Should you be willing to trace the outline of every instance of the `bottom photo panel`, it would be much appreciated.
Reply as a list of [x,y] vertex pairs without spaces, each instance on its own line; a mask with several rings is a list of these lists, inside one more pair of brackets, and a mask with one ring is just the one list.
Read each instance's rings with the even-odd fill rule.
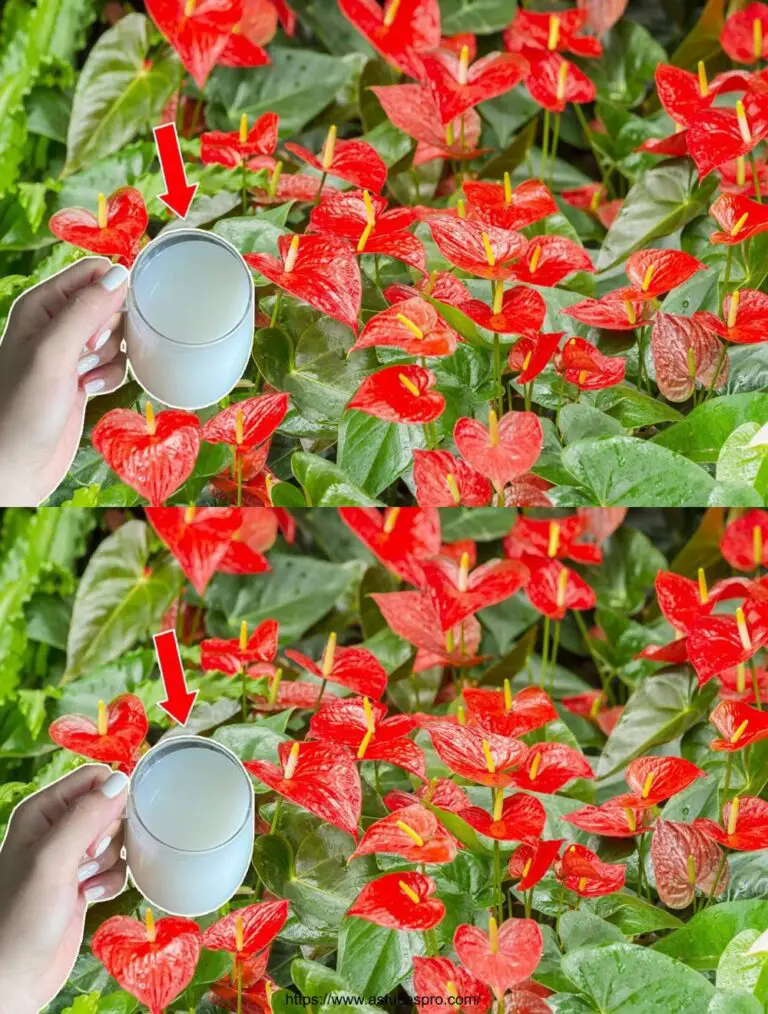
[[424,1009],[517,1014],[762,1014],[768,999],[768,510],[581,508],[575,511],[514,509],[189,507],[107,508],[0,509],[0,1014],[283,1014],[299,1010],[402,1014]]

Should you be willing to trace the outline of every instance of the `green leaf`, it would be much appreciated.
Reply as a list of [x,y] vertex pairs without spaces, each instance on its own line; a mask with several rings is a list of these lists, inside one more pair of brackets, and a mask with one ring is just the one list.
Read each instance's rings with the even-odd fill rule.
[[724,991],[718,990],[707,1009],[707,1014],[764,1014],[765,1007],[753,996],[742,991]]
[[716,178],[711,175],[698,184],[695,170],[687,158],[665,162],[643,174],[631,188],[617,218],[611,226],[599,255],[597,265],[598,271],[605,271],[624,261],[631,253],[650,245],[653,240],[672,234],[705,210],[717,184]]
[[748,952],[761,935],[756,929],[747,929],[736,935],[725,948],[718,964],[715,983],[718,989],[731,990],[741,990],[754,995],[763,1005],[768,995],[768,956],[765,952],[753,954]]
[[600,606],[630,614],[637,612],[644,603],[658,571],[666,568],[667,562],[664,556],[642,532],[624,525],[609,537],[603,548],[603,563],[590,574],[590,582],[597,593]]
[[437,816],[443,826],[473,854],[487,855],[489,850],[482,842],[475,829],[456,813],[445,810],[425,801],[424,805]]
[[278,238],[290,231],[283,226],[275,223],[268,219],[255,216],[227,218],[217,222],[212,231],[228,241],[238,250],[242,253],[265,253],[276,256],[278,251]]
[[324,823],[303,836],[295,849],[294,876],[285,884],[285,895],[291,903],[292,909],[302,921],[339,929],[343,924],[345,913],[366,882],[376,875],[377,868],[373,857],[361,857],[348,862],[354,844],[352,838],[336,828]]
[[566,975],[602,1014],[659,1014],[663,1011],[678,1014],[702,1014],[714,993],[714,988],[705,978],[685,965],[646,948],[629,944],[616,943],[595,949],[585,948],[569,952],[563,959],[563,970]]
[[[478,177],[482,179],[502,179],[505,172],[512,173],[526,158],[535,140],[538,124],[537,119],[531,119],[524,129],[507,144],[500,153],[486,162]],[[484,106],[479,108],[483,110]]]
[[668,672],[647,678],[632,694],[619,721],[609,737],[599,761],[597,771],[599,779],[608,777],[621,769],[633,759],[648,751],[654,746],[670,742],[704,717],[708,712],[716,690],[708,685],[699,692],[696,679],[679,672]]
[[337,464],[355,484],[374,497],[394,483],[413,464],[413,449],[424,448],[424,437],[419,427],[389,422],[361,412],[352,410],[344,413],[339,427]]
[[565,448],[562,455],[563,465],[590,497],[593,503],[600,506],[688,506],[706,506],[715,483],[704,470],[682,455],[637,438],[616,436],[592,441],[580,441]]
[[487,34],[504,29],[514,17],[514,6],[507,0],[441,0],[442,32],[447,35],[460,33]]
[[623,893],[618,893],[613,895],[597,899],[594,906],[594,911],[620,930],[624,936],[636,936],[668,929],[674,929],[682,925],[681,920],[670,912],[637,896]]
[[134,12],[124,17],[96,41],[79,76],[74,96],[67,138],[67,158],[64,171],[70,174],[88,163],[117,151],[143,130],[151,129],[179,80],[180,64],[174,51],[168,46],[149,60],[153,28],[149,18]]
[[213,738],[232,751],[241,761],[264,760],[274,764],[278,762],[278,749],[280,744],[290,738],[286,734],[278,732],[266,726],[253,723],[222,726],[214,732]]
[[563,913],[559,922],[559,935],[565,951],[571,951],[581,947],[598,947],[613,943],[624,941],[623,933],[616,926],[591,912],[585,910],[570,910]]
[[658,64],[666,62],[667,56],[663,48],[642,25],[630,20],[620,20],[603,39],[603,54],[599,60],[588,61],[588,72],[597,87],[599,98],[624,106],[635,107],[645,96],[653,79],[655,69]]
[[695,915],[682,927],[653,945],[655,951],[679,959],[692,967],[703,971],[717,968],[721,956],[732,939],[744,930],[753,929],[762,932],[768,924],[768,901],[757,899],[733,902],[722,902],[707,908]]
[[509,533],[516,520],[516,511],[512,508],[442,508],[441,513],[441,528],[444,542],[452,542],[467,539],[484,542],[499,538]]
[[291,965],[291,976],[300,993],[312,1001],[311,1008],[322,1014],[334,1011],[344,1014],[380,1014],[381,1008],[356,1001],[349,1002],[350,994],[355,995],[344,977],[321,964],[301,958],[296,958]]
[[729,868],[730,874],[726,897],[731,901],[758,898],[762,898],[768,895],[768,848],[752,852],[732,854],[729,858]]
[[286,883],[293,877],[293,851],[289,842],[280,834],[266,834],[256,838],[252,860],[256,872],[268,891],[278,897],[284,896]]
[[762,465],[768,460],[768,447],[760,445],[754,447],[750,446],[751,439],[761,430],[758,423],[749,422],[737,427],[727,438],[720,451],[716,467],[716,480],[725,483],[745,483],[754,487]]
[[61,683],[66,683],[76,678],[87,668],[113,660],[156,631],[161,618],[178,590],[178,567],[170,555],[166,553],[150,567],[149,562],[153,534],[146,523],[134,519],[128,522],[101,543],[91,557],[79,584],[75,598],[67,647],[67,667]]
[[594,403],[595,407],[617,420],[624,427],[630,429],[642,428],[665,422],[676,422],[683,418],[682,412],[658,399],[625,385],[619,385],[597,392]]
[[420,934],[400,932],[382,927],[361,919],[352,917],[344,920],[339,936],[338,945],[339,953],[337,966],[340,974],[345,977],[354,991],[367,996],[384,996],[393,992],[396,986],[412,972],[414,955],[423,955],[424,947]]
[[759,392],[716,397],[695,408],[683,421],[669,428],[654,438],[654,443],[684,455],[693,461],[708,463],[716,462],[723,446],[728,438],[739,426],[749,422],[763,424],[768,417],[768,394]]
[[559,418],[559,427],[564,443],[570,444],[582,439],[592,439],[603,436],[623,435],[625,431],[621,423],[610,415],[590,405],[578,403],[570,403],[562,407]]
[[305,492],[307,504],[314,507],[354,505],[361,506],[382,506],[381,502],[353,483],[344,470],[318,455],[295,451],[291,459],[292,471]]

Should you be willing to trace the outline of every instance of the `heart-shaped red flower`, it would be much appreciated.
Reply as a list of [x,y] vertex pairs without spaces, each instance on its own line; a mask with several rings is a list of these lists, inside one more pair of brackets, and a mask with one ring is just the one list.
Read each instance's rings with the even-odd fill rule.
[[363,140],[336,140],[336,128],[332,126],[319,157],[302,146],[292,142],[285,143],[285,149],[319,172],[330,175],[377,194],[382,190],[387,178],[387,166],[373,146]]
[[495,788],[500,788],[512,784],[514,771],[525,761],[528,750],[525,744],[516,739],[445,721],[438,721],[426,727],[439,758],[451,771],[473,782]]
[[58,745],[90,759],[107,763],[117,763],[131,767],[137,751],[145,739],[148,729],[148,721],[142,701],[133,694],[124,694],[114,698],[105,708],[104,701],[99,701],[97,718],[95,722],[89,717],[77,714],[63,716],[53,721],[49,727],[49,737]]
[[155,507],[146,509],[146,517],[162,541],[166,544],[197,592],[202,596],[208,583],[229,551],[232,538],[242,525],[242,510],[237,508]]
[[414,995],[421,998],[421,1003],[426,1005],[426,998],[437,1006],[448,1005],[457,997],[472,997],[471,1010],[477,1014],[487,1014],[491,1007],[493,999],[485,984],[465,969],[444,957],[427,957],[413,956],[413,973]]
[[391,307],[376,314],[368,320],[351,351],[371,347],[397,347],[409,355],[427,357],[452,355],[460,340],[458,333],[445,322],[432,305],[419,296],[412,296],[401,302],[395,302]]
[[392,854],[400,856],[410,863],[451,863],[457,853],[457,846],[453,838],[442,826],[435,815],[420,803],[413,803],[403,808],[398,809],[369,825],[351,858],[373,854]]
[[96,214],[81,208],[68,208],[55,213],[49,221],[49,227],[54,236],[90,252],[119,257],[128,264],[133,261],[148,224],[148,216],[143,197],[137,189],[126,186],[117,190],[107,198],[99,194]]
[[626,867],[620,864],[611,864],[601,861],[596,854],[584,846],[577,844],[571,844],[566,849],[560,862],[559,877],[566,888],[575,892],[581,897],[598,897],[617,892],[625,885]]
[[445,914],[445,906],[439,899],[432,897],[436,890],[435,880],[421,873],[404,871],[386,874],[367,883],[347,912],[347,916],[355,916],[389,929],[422,931],[431,929],[441,922]]
[[440,552],[440,515],[435,508],[411,509],[393,508],[380,511],[375,508],[340,508],[339,513],[344,522],[380,562],[410,583],[420,585],[424,579],[420,562]]
[[650,849],[654,872],[656,889],[663,903],[672,909],[684,909],[693,901],[697,888],[705,895],[711,895],[717,878],[716,894],[723,894],[728,884],[729,874],[728,865],[722,863],[722,853],[720,848],[698,828],[692,825],[659,819],[655,824]]
[[508,919],[499,926],[491,916],[487,933],[478,927],[464,924],[459,926],[454,935],[454,948],[460,961],[476,977],[490,986],[498,998],[507,991],[530,977],[540,962],[543,950],[543,937],[539,925],[531,919]]
[[714,379],[716,388],[722,388],[728,379],[729,363],[722,355],[722,345],[700,319],[658,312],[655,317],[651,335],[651,345],[658,388],[666,399],[677,402],[687,400],[698,385],[708,390]]
[[238,959],[258,953],[271,944],[283,927],[288,917],[288,901],[284,900],[262,902],[233,910],[206,929],[202,937],[202,945],[209,950],[223,950],[237,956]]
[[199,88],[203,88],[210,72],[229,45],[232,31],[240,21],[243,8],[242,0],[147,0],[145,5],[148,14],[176,51],[181,61]]
[[480,300],[469,300],[459,304],[459,308],[476,323],[489,330],[500,333],[526,334],[530,332],[539,332],[543,326],[546,315],[546,304],[540,293],[533,289],[523,286],[515,286],[502,294],[500,307],[490,306]]
[[526,50],[531,67],[525,78],[525,85],[532,99],[545,110],[556,113],[562,113],[568,103],[590,103],[596,98],[597,90],[590,78],[573,63],[555,52],[539,55],[532,50]]
[[536,797],[523,793],[516,793],[505,798],[500,795],[496,797],[500,804],[498,811],[495,805],[492,814],[481,807],[474,806],[460,810],[459,816],[481,833],[498,841],[521,841],[538,838],[543,832],[546,821],[546,812],[543,805]]
[[419,76],[431,92],[439,111],[442,123],[448,123],[480,103],[507,93],[520,82],[529,70],[528,61],[520,54],[492,52],[471,64],[469,47],[464,45],[458,58],[453,54],[444,50],[437,50],[421,55],[422,72]]
[[525,766],[514,773],[513,784],[521,789],[543,793],[556,793],[571,781],[578,778],[593,779],[595,776],[588,761],[580,751],[566,744],[555,742],[542,742],[531,745]]
[[499,421],[492,409],[489,413],[489,426],[485,427],[480,421],[468,418],[460,418],[454,428],[454,440],[461,456],[476,470],[490,479],[498,491],[509,482],[528,472],[539,457],[543,444],[543,433],[540,421],[535,414],[527,412],[507,412]]
[[450,560],[443,558],[424,562],[423,567],[426,589],[440,618],[443,630],[448,630],[458,624],[466,617],[505,600],[513,595],[528,581],[529,570],[518,561],[493,559],[470,571],[468,554],[464,552],[459,565]]
[[404,423],[425,423],[433,421],[441,415],[445,407],[445,400],[442,394],[431,389],[436,385],[436,377],[432,371],[422,366],[402,364],[386,367],[366,377],[357,392],[347,405],[347,409],[355,409],[389,422]]
[[435,49],[440,45],[440,28],[441,20],[438,0],[390,0],[382,7],[373,0],[339,0],[340,10],[351,23],[384,58],[411,77],[419,77],[420,61],[417,54]]
[[623,358],[606,356],[599,352],[597,348],[585,339],[578,337],[571,337],[564,345],[558,357],[558,369],[568,383],[574,384],[581,390],[599,390],[621,383],[625,375],[626,363]]
[[420,506],[443,507],[452,507],[462,505],[467,507],[486,506],[491,499],[492,489],[486,478],[449,452],[442,450],[413,450],[414,468],[413,473],[416,486],[416,500]]
[[232,132],[215,131],[203,133],[201,137],[200,159],[203,164],[220,164],[232,169],[245,163],[248,168],[254,170],[265,167],[271,167],[274,163],[272,156],[277,146],[279,117],[274,113],[268,112],[259,117],[249,129],[246,118],[242,121],[240,130]]
[[515,264],[527,249],[528,241],[517,232],[471,220],[444,214],[431,217],[428,222],[434,241],[445,258],[455,266],[475,276],[498,281],[511,277],[515,274]]
[[552,287],[557,285],[574,272],[594,272],[595,268],[589,255],[580,244],[564,236],[552,234],[534,237],[530,240],[525,255],[514,267],[513,276],[523,283]]

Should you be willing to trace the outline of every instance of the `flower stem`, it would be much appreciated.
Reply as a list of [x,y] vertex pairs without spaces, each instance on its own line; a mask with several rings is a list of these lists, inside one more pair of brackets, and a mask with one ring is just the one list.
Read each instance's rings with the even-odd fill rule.
[[270,834],[275,834],[277,829],[282,807],[282,797],[278,795],[270,828]]
[[244,158],[241,163],[242,175],[241,187],[242,195],[242,212],[244,216],[247,212],[248,202],[247,184],[248,174],[248,170],[246,161]]
[[754,148],[750,153],[750,162],[752,173],[753,184],[755,192],[755,196],[758,203],[762,203],[762,197],[759,178],[759,174],[757,168]]
[[242,719],[244,723],[247,719],[247,714],[248,710],[247,701],[247,674],[244,666],[241,670],[241,684],[242,706]]
[[539,171],[539,178],[544,183],[546,176],[546,169],[548,157],[549,138],[550,130],[550,111],[545,109],[543,121],[543,130],[541,156]]
[[556,155],[559,139],[561,119],[561,115],[557,113],[554,119],[554,125],[548,175],[551,186],[553,182]]
[[548,664],[550,637],[550,619],[548,615],[544,617],[543,631],[542,658],[539,682],[539,686],[543,689],[546,679],[548,668]]
[[552,696],[554,689],[555,671],[557,660],[561,629],[561,621],[556,621],[554,625],[554,633],[552,643],[551,663],[549,667],[548,693]]
[[276,295],[271,319],[270,323],[270,327],[275,327],[277,322],[281,306],[283,293],[283,289],[278,289]]
[[762,711],[762,703],[760,693],[758,675],[754,659],[754,657],[749,660],[749,664],[752,677],[753,690],[755,698],[755,703],[757,708]]

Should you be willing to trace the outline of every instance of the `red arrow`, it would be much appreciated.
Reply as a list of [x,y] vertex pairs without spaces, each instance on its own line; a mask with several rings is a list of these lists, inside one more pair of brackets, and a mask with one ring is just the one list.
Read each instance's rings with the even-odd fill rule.
[[187,690],[184,671],[175,630],[168,629],[153,636],[154,643],[162,680],[166,691],[166,698],[157,705],[182,726],[186,724],[199,691],[191,692]]
[[166,189],[166,193],[159,195],[158,199],[168,207],[171,211],[182,219],[186,217],[195,194],[198,184],[188,185],[175,122],[169,122],[154,128],[155,140]]

